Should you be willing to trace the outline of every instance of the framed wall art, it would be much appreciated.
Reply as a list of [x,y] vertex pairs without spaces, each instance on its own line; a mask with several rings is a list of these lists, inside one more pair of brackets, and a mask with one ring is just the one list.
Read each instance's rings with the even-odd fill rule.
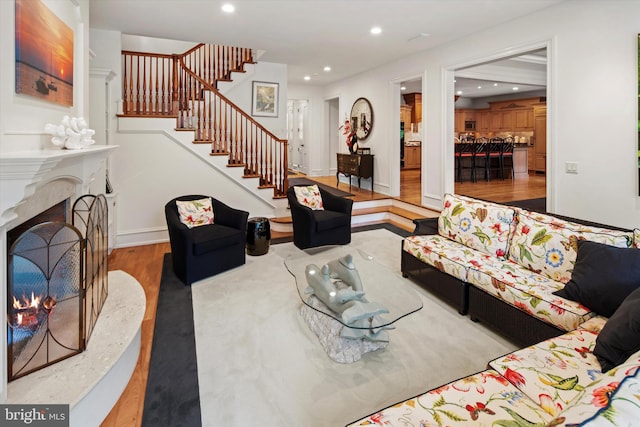
[[278,117],[278,98],[279,94],[278,91],[279,87],[278,83],[274,83],[255,81],[253,82],[252,99],[252,116]]
[[73,106],[74,36],[73,30],[39,0],[15,0],[15,93],[27,95],[68,107]]

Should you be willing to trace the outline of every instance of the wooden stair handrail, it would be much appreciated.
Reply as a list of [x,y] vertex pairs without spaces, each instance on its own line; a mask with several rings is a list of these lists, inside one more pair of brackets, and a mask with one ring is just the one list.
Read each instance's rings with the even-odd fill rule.
[[[267,129],[188,67],[181,56],[178,60],[180,68],[200,85],[194,89],[193,82],[184,79],[181,85],[191,87],[191,91],[185,91],[189,99],[179,99],[178,104],[182,109],[179,115],[181,117],[186,106],[190,119],[196,118],[196,139],[212,145],[211,155],[224,154],[229,156],[228,166],[244,166],[244,175],[248,177],[260,177],[260,188],[274,188],[274,197],[285,197],[288,186],[288,140],[279,138]],[[206,137],[199,138],[202,122],[204,125]],[[279,144],[280,148],[270,146],[271,142]],[[203,106],[196,106],[196,101],[203,101]],[[214,99],[206,99],[208,93]]]

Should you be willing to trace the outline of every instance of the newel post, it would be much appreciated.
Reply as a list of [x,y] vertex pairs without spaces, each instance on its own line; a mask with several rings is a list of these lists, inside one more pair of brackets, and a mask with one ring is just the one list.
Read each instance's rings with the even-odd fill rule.
[[284,176],[282,193],[285,195],[289,187],[288,178],[288,140],[284,139],[286,140],[281,140],[283,141],[283,145],[284,157],[283,155],[284,162],[284,166],[283,168],[284,172]]
[[172,75],[172,101],[171,112],[173,115],[177,115],[179,110],[179,96],[178,75],[178,71],[179,67],[178,66],[180,55],[174,54],[172,57],[172,66],[173,70]]

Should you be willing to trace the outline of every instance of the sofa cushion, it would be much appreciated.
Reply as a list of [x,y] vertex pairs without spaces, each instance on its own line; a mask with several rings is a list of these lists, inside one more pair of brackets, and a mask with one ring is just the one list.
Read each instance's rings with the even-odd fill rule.
[[563,220],[547,215],[523,210],[519,210],[517,214],[517,222],[508,253],[510,259],[533,271],[537,272],[559,282],[566,283],[570,280],[577,253],[577,244],[579,240],[588,240],[619,247],[630,247],[633,240],[632,232],[627,232],[587,226]]
[[575,329],[595,314],[577,302],[556,296],[552,293],[563,287],[562,283],[554,281],[546,276],[531,271],[512,261],[501,261],[489,256],[469,260],[470,265],[467,282],[514,306],[530,315],[553,325],[562,330],[569,331]]
[[482,201],[458,195],[446,194],[444,200],[444,206],[438,221],[438,230],[439,234],[473,249],[501,258],[506,258],[509,244],[509,240],[514,228],[515,210],[510,207]]
[[236,244],[245,244],[245,235],[243,231],[230,227],[215,223],[210,225],[194,228],[191,232],[191,237],[193,241],[192,251],[196,256],[220,249],[225,249]]
[[177,200],[176,203],[180,220],[184,224],[189,228],[199,227],[204,225],[213,224],[214,220],[214,215],[211,198],[205,198],[197,200],[185,200],[187,201]]
[[613,392],[609,398],[608,405],[599,409],[597,413],[592,417],[584,421],[581,425],[586,427],[607,426],[630,426],[637,422],[639,417],[638,410],[640,406],[640,395],[638,392],[640,389],[640,370],[636,370],[634,374],[626,377],[620,383],[617,389]]
[[493,370],[487,370],[452,382],[392,406],[348,425],[349,427],[373,425],[380,426],[468,426],[472,425],[487,426],[558,425],[555,418],[526,397],[503,377]]
[[439,235],[422,235],[420,236],[410,236],[404,239],[403,244],[403,250],[407,252],[426,264],[433,266],[439,270],[452,276],[462,281],[467,281],[467,274],[469,267],[468,259],[472,257],[479,257],[483,254],[458,243],[450,240]]
[[319,232],[330,230],[340,227],[349,226],[351,222],[351,216],[347,214],[340,212],[325,210],[319,210],[314,213],[316,224],[316,231]]
[[[636,353],[622,364],[604,374],[597,372],[590,372],[593,377],[592,381],[586,386],[583,389],[577,398],[570,402],[561,414],[565,421],[565,425],[582,425],[581,423],[593,416],[599,411],[607,408],[613,399],[616,391],[624,380],[628,377],[637,375],[640,365],[640,353]],[[608,414],[613,419],[619,420],[621,422],[602,424],[608,426],[630,426],[637,425],[638,415],[637,406],[632,414],[632,418],[624,418],[628,416],[623,413],[614,413],[610,410]],[[638,400],[638,390],[634,390],[634,397],[636,404]]]
[[620,248],[589,241],[579,241],[576,263],[570,280],[563,289],[556,291],[556,295],[579,302],[597,313],[609,318],[630,293],[640,286],[640,251],[634,248]]
[[317,185],[313,185],[305,186],[294,186],[294,190],[296,197],[297,201],[302,205],[308,207],[313,210],[324,210],[321,194]]
[[599,315],[595,315],[595,316],[591,318],[583,323],[579,325],[579,328],[589,330],[597,334],[599,334],[608,320],[608,318]]
[[636,248],[640,248],[640,228],[636,228],[635,230],[634,228],[634,242],[633,246]]
[[549,339],[489,362],[489,366],[494,369],[506,378],[532,400],[540,403],[540,396],[545,396],[546,406],[555,411],[562,410],[568,407],[572,401],[580,397],[585,387],[589,385],[601,375],[600,366],[592,351],[595,345],[596,334],[590,331],[582,329],[578,329],[560,336]]
[[601,365],[603,373],[622,363],[626,360],[634,353],[640,350],[640,287],[628,296],[604,326],[597,338],[594,353]]

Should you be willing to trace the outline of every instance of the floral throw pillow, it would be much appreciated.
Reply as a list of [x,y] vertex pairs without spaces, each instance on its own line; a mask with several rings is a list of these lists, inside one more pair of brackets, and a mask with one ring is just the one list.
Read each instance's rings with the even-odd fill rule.
[[634,228],[634,247],[639,248],[640,250],[640,228],[636,228],[635,230]]
[[515,217],[515,210],[509,207],[451,194],[445,194],[444,205],[438,221],[438,231],[440,235],[448,238],[469,247],[504,260],[507,255],[510,237],[514,229]]
[[319,189],[317,185],[312,185],[308,186],[295,186],[294,189],[297,201],[301,204],[308,207],[313,210],[324,210],[323,204],[321,196]]
[[630,232],[619,231],[583,225],[542,214],[526,211],[519,211],[515,230],[509,252],[509,259],[533,271],[546,276],[558,282],[567,283],[571,278],[577,255],[578,240],[587,240],[613,246],[627,248],[631,246],[633,237]]
[[214,215],[211,198],[204,198],[204,199],[185,201],[176,201],[177,206],[181,222],[190,228],[214,223]]

